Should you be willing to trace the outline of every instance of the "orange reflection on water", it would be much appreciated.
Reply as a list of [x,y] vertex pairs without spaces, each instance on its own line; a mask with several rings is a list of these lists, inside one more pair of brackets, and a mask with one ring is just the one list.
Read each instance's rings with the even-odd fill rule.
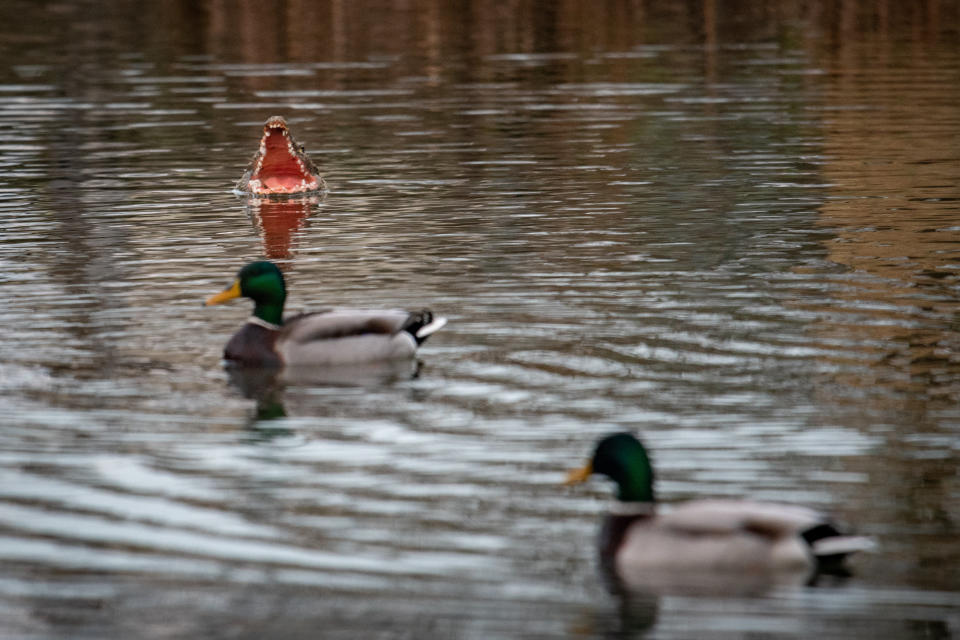
[[[950,72],[940,58],[946,54],[935,41],[914,41],[915,50],[904,56],[881,30],[852,44],[837,40],[823,64],[832,74],[823,105],[823,177],[829,185],[818,223],[834,233],[825,243],[829,260],[873,277],[858,279],[857,286],[835,294],[839,302],[848,301],[859,319],[869,318],[868,323],[834,323],[827,331],[832,337],[883,342],[885,353],[877,354],[878,379],[898,387],[937,396],[960,397],[960,340],[955,326],[945,326],[943,318],[960,318],[960,302],[955,294],[960,280],[960,172],[956,141],[960,136],[960,119],[955,105],[960,104],[960,85],[943,77]],[[920,23],[926,29],[931,18]],[[863,380],[865,386],[877,380]]]
[[282,260],[294,257],[298,237],[305,228],[309,216],[319,202],[318,196],[304,198],[284,199],[248,198],[247,209],[262,241],[264,256],[272,260]]

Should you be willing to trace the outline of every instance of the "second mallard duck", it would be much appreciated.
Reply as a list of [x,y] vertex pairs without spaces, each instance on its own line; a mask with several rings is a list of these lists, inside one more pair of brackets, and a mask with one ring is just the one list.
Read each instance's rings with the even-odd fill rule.
[[446,324],[446,318],[435,316],[427,309],[412,312],[397,310],[370,311],[364,310],[333,310],[302,314],[283,319],[283,312],[286,296],[285,282],[280,270],[273,262],[259,261],[244,266],[228,288],[206,299],[206,305],[220,304],[239,297],[246,297],[255,301],[253,314],[244,325],[228,342],[224,350],[224,359],[238,364],[253,366],[325,366],[390,361],[413,357],[418,346],[432,334]]
[[600,558],[605,569],[627,586],[650,585],[660,579],[682,582],[684,576],[700,582],[723,574],[725,587],[732,577],[741,579],[751,576],[794,573],[802,578],[814,576],[816,572],[841,573],[844,555],[873,547],[872,541],[864,537],[843,535],[823,514],[801,506],[743,500],[707,499],[689,501],[658,510],[653,487],[653,469],[644,446],[631,433],[617,433],[599,440],[589,464],[568,474],[567,485],[583,482],[593,473],[606,475],[617,484],[617,499],[603,524],[600,541]]

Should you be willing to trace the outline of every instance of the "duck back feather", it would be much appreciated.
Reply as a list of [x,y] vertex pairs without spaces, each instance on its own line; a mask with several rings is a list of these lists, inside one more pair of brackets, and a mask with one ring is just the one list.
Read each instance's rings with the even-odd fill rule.
[[414,335],[403,329],[412,314],[404,311],[332,310],[324,312],[305,314],[291,318],[285,321],[277,342],[277,351],[284,363],[290,366],[311,365],[332,365],[411,358],[415,354],[418,343]]
[[770,572],[815,569],[821,556],[837,557],[868,548],[871,543],[869,539],[857,536],[842,536],[823,514],[804,507],[784,504],[729,500],[695,500],[658,511],[655,516],[637,520],[625,531],[616,553],[616,566],[623,572],[660,569],[714,571],[739,571]]

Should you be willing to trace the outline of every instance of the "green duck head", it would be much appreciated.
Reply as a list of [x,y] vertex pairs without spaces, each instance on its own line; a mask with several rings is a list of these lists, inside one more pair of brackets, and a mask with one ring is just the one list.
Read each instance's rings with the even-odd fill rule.
[[576,484],[586,481],[591,474],[604,474],[617,484],[617,499],[626,502],[654,502],[654,493],[653,489],[654,473],[646,450],[642,444],[633,434],[624,432],[606,436],[599,441],[591,459],[583,468],[570,472],[567,479],[567,484]]
[[208,298],[205,304],[210,305],[220,304],[239,297],[251,298],[255,304],[253,315],[267,322],[278,325],[282,324],[282,316],[286,293],[284,279],[280,270],[274,263],[267,261],[258,261],[245,265],[238,273],[231,285],[223,291]]

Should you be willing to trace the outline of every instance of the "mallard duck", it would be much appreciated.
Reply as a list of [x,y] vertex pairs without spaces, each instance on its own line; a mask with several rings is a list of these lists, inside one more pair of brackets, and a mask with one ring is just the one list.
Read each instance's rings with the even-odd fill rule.
[[870,538],[843,535],[824,515],[808,508],[790,505],[742,500],[712,499],[695,500],[673,505],[669,510],[658,508],[654,493],[654,472],[646,450],[640,441],[631,433],[617,433],[600,439],[587,466],[569,473],[566,484],[581,484],[593,473],[606,475],[617,484],[616,500],[601,529],[600,554],[603,565],[628,585],[637,582],[649,584],[650,575],[705,575],[712,572],[730,575],[753,575],[780,572],[802,572],[809,578],[817,568],[839,574],[843,556],[872,547]]
[[447,323],[445,318],[435,316],[427,309],[412,312],[397,310],[370,311],[366,310],[333,310],[282,317],[286,294],[284,279],[280,269],[270,261],[257,261],[244,266],[227,289],[208,298],[205,305],[220,304],[238,297],[252,298],[255,305],[253,314],[244,325],[228,342],[224,350],[224,359],[238,364],[253,366],[323,366],[381,362],[412,358],[421,343]]

